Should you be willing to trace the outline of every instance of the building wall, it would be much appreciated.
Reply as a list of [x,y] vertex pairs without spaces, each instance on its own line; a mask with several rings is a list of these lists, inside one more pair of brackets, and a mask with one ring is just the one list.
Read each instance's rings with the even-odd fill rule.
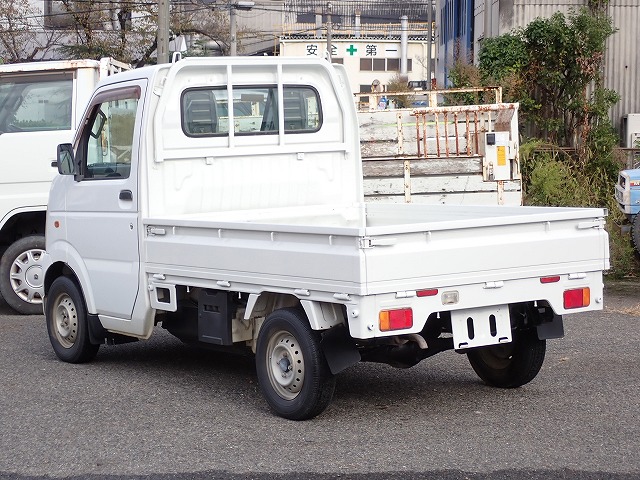
[[[336,39],[332,41],[333,60],[344,65],[348,72],[351,88],[354,93],[361,92],[370,92],[372,83],[376,80],[384,87],[399,71],[401,45],[399,39],[352,39]],[[280,56],[312,56],[326,58],[327,46],[326,39],[280,39]],[[407,47],[408,70],[407,75],[409,81],[425,81],[427,73],[425,61],[428,51],[428,42],[409,40]]]
[[[625,114],[640,112],[640,50],[638,42],[638,30],[640,23],[640,0],[610,0],[608,11],[618,32],[608,39],[605,61],[605,86],[616,91],[622,98],[611,110],[610,117],[615,127],[619,130],[622,118]],[[538,17],[548,18],[557,12],[567,13],[587,4],[587,0],[492,0],[492,36],[507,33],[515,28],[525,26]],[[484,0],[477,0],[474,12],[474,43],[476,51],[484,34]]]

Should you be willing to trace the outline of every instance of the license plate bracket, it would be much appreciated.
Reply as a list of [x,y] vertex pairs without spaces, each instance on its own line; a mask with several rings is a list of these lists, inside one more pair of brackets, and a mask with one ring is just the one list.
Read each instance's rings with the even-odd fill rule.
[[497,305],[499,306],[484,307],[452,311],[451,316],[452,330],[455,349],[464,349],[498,344],[503,343],[507,343],[512,342],[511,325],[508,305]]

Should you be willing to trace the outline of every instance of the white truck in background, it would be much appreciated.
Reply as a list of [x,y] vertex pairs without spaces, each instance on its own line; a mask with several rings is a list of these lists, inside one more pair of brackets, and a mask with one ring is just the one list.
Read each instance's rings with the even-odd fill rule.
[[13,309],[24,314],[42,313],[43,280],[41,258],[45,244],[44,237],[46,207],[51,181],[56,173],[55,154],[57,145],[71,140],[97,82],[106,76],[128,69],[127,65],[108,58],[100,60],[69,60],[0,65],[0,182],[0,294]]
[[338,373],[362,360],[409,367],[435,354],[449,350],[466,353],[473,369],[489,386],[516,388],[533,380],[543,365],[547,340],[564,336],[562,315],[603,308],[602,271],[609,266],[608,237],[604,227],[605,209],[365,203],[358,126],[345,68],[318,59],[277,57],[197,58],[125,72],[101,81],[94,92],[73,143],[58,146],[58,175],[53,181],[47,213],[46,250],[43,256],[45,319],[52,347],[59,359],[76,364],[95,358],[101,344],[148,339],[158,324],[187,343],[226,349],[243,349],[254,353],[259,387],[272,410],[282,417],[299,420],[315,417],[330,404]]

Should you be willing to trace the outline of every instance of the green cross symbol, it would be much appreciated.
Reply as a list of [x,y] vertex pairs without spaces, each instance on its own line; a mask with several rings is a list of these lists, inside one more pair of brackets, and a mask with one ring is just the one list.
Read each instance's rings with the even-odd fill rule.
[[356,51],[357,53],[357,48],[353,47],[355,46],[351,44],[349,48],[346,50],[352,57]]

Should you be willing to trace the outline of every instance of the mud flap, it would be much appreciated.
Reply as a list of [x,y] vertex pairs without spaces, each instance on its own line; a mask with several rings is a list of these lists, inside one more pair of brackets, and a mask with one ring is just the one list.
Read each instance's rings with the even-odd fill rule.
[[111,345],[129,343],[138,341],[138,338],[128,336],[120,334],[109,332],[103,327],[99,319],[98,315],[92,314],[87,314],[87,322],[89,338],[90,343],[96,345],[106,344]]
[[323,332],[320,345],[332,374],[336,374],[361,361],[361,356],[354,341],[350,336],[347,327],[340,325]]
[[565,337],[564,336],[563,319],[561,315],[554,314],[552,320],[548,322],[542,323],[536,326],[537,332],[537,336],[539,340],[553,339]]

